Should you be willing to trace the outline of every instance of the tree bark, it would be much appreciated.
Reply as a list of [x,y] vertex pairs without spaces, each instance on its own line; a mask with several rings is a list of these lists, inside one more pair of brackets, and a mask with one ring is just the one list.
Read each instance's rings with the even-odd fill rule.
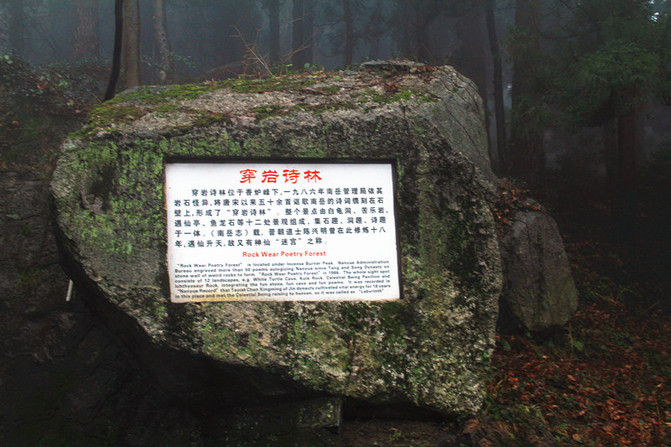
[[123,38],[123,0],[115,0],[115,27],[112,66],[110,77],[103,100],[106,101],[114,97],[121,67],[121,58]]
[[345,66],[350,66],[353,62],[354,39],[353,22],[353,15],[351,5],[351,0],[343,0],[344,15],[345,35],[344,62]]
[[368,38],[368,56],[369,60],[374,60],[379,59],[380,48],[382,43],[383,38],[382,36],[387,32],[388,22],[383,19],[384,14],[383,9],[383,0],[376,0],[375,5],[367,21],[368,23],[366,27],[368,30],[366,37]]
[[428,19],[417,24],[415,31],[416,35],[416,57],[419,62],[427,63],[432,63],[432,55],[430,47],[430,40],[428,31],[428,27],[430,23]]
[[412,58],[416,57],[416,41],[415,34],[416,12],[410,0],[396,0],[394,10],[393,21],[395,28],[393,35],[395,39],[399,56],[407,58]]
[[456,20],[456,30],[459,41],[458,57],[455,62],[459,64],[458,70],[464,75],[475,82],[481,96],[486,98],[487,90],[487,83],[484,42],[485,42],[483,19],[484,15],[481,9],[474,9],[467,12]]
[[448,5],[442,0],[432,0],[428,2],[411,2],[414,8],[415,12],[414,32],[416,40],[415,54],[419,62],[430,63],[436,63],[437,61],[432,51],[431,44],[432,41],[430,31],[431,24],[434,20],[443,10]]
[[511,139],[508,159],[506,163],[508,173],[513,176],[524,181],[533,189],[537,189],[541,186],[545,162],[543,148],[543,129],[538,116],[541,110],[542,98],[537,86],[537,58],[540,53],[539,0],[517,0],[515,18],[515,25],[518,33],[513,52],[513,61],[514,67],[512,93],[513,101],[513,113]]
[[303,28],[304,42],[303,63],[313,64],[314,31],[314,22],[315,4],[315,0],[304,0],[304,24]]
[[625,239],[631,239],[634,233],[637,216],[637,138],[638,127],[637,123],[638,117],[636,111],[632,111],[617,119],[618,153],[618,175],[617,202],[615,218],[619,236]]
[[498,40],[494,11],[494,0],[486,0],[485,7],[486,22],[491,54],[493,59],[493,86],[494,112],[496,131],[496,171],[501,171],[501,160],[508,160],[507,147],[507,141],[505,123],[504,90],[503,91],[502,62],[501,53]]
[[299,70],[303,68],[304,63],[303,59],[304,41],[304,0],[293,0],[292,21],[292,63],[294,70]]
[[269,36],[270,58],[271,65],[276,64],[280,61],[281,50],[280,47],[280,9],[279,0],[268,0],[269,20]]
[[139,0],[126,0],[124,3],[123,59],[124,67],[124,88],[130,88],[141,85],[140,41],[140,19]]
[[73,49],[73,59],[77,61],[90,58],[95,58],[99,57],[98,33],[98,0],[76,0],[74,4]]
[[[615,215],[615,223],[618,235],[622,239],[628,242],[633,241],[637,229],[638,213],[637,181],[638,173],[637,161],[638,143],[638,126],[639,110],[637,106],[632,105],[625,115],[617,117],[618,160],[617,185],[617,203]],[[628,19],[632,22],[636,20],[646,20],[645,9],[635,2],[625,2],[624,11]],[[636,98],[630,98],[632,104],[636,104]]]
[[159,83],[163,84],[167,82],[174,69],[174,60],[172,54],[166,23],[166,5],[164,0],[154,0],[153,9],[153,15],[152,19],[154,35],[155,49],[158,56],[159,66],[158,79]]
[[603,151],[605,166],[605,175],[606,173],[605,186],[606,192],[609,197],[617,197],[617,184],[619,176],[618,171],[619,171],[618,160],[617,122],[617,119],[610,119],[602,125],[603,143]]

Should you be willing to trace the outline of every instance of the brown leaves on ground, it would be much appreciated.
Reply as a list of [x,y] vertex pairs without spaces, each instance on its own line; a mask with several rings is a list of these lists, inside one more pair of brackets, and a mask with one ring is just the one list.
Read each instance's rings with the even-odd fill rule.
[[499,195],[494,207],[494,215],[499,236],[505,234],[513,223],[515,213],[519,211],[541,211],[541,205],[529,196],[529,191],[527,190],[515,187],[509,182],[504,182],[499,187]]
[[[618,257],[590,242],[579,241],[566,244],[573,258],[574,274],[581,290],[581,308],[564,333],[550,340],[538,341],[529,336],[499,336],[493,362],[494,374],[489,384],[490,402],[486,411],[490,418],[514,425],[519,423],[519,416],[509,410],[520,406],[541,412],[547,428],[560,446],[671,446],[671,331],[668,314],[651,307],[636,306],[630,299],[635,290],[621,284],[617,275],[601,275],[595,270],[608,263],[616,273],[622,265]],[[525,445],[548,445],[543,443]]]

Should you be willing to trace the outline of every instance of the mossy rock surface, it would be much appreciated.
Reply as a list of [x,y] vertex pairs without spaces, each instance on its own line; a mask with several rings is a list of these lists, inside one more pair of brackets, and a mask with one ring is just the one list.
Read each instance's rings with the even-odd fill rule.
[[[490,206],[493,190],[482,104],[473,84],[449,67],[379,63],[357,72],[320,73],[260,80],[234,80],[185,86],[145,87],[125,93],[95,110],[86,126],[65,142],[52,184],[59,239],[69,273],[87,293],[89,303],[119,337],[131,345],[162,385],[195,402],[234,403],[324,394],[373,405],[413,406],[445,414],[468,414],[482,407],[485,379],[493,346],[502,276],[496,232]],[[168,156],[395,159],[397,164],[398,233],[400,238],[403,300],[388,302],[244,302],[173,304],[169,299],[166,258],[166,221],[164,199],[164,162]]]

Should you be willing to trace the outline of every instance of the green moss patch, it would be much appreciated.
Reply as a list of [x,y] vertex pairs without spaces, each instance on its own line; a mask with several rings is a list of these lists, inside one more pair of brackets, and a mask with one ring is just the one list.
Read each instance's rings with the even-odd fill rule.
[[72,134],[71,137],[82,137],[87,138],[93,136],[98,132],[102,130],[115,131],[118,125],[132,122],[150,112],[133,104],[131,104],[105,103],[93,109],[91,113],[88,121],[84,128]]
[[362,91],[357,91],[351,94],[351,97],[359,102],[367,102],[371,101],[377,104],[389,104],[404,101],[408,101],[412,99],[416,99],[421,103],[438,101],[438,97],[428,92],[411,89],[405,89],[401,86],[394,86],[381,93],[371,88],[366,89]]

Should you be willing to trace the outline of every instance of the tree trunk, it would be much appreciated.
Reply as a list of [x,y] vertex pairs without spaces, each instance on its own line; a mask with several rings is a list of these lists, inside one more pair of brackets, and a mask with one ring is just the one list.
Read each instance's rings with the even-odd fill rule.
[[10,17],[9,30],[9,44],[10,50],[20,57],[25,57],[26,42],[25,41],[25,19],[24,0],[9,0],[9,13]]
[[[425,19],[417,22],[415,27],[416,43],[416,49],[415,53],[418,61],[424,63],[428,64],[433,62],[432,58],[432,54],[430,46],[429,27],[431,20]],[[417,11],[418,19],[422,15],[421,11]]]
[[543,135],[543,129],[539,117],[542,101],[541,94],[538,90],[537,83],[537,58],[540,53],[539,0],[517,0],[515,18],[515,25],[518,33],[513,52],[513,61],[514,67],[512,93],[513,99],[513,114],[511,139],[508,159],[506,163],[508,173],[514,177],[525,181],[530,188],[535,189],[541,187],[544,168]]
[[419,62],[430,63],[437,63],[438,61],[434,55],[431,46],[432,42],[431,31],[430,27],[435,18],[441,14],[447,6],[443,0],[433,0],[428,2],[411,2],[413,6],[415,19],[414,26],[415,41],[416,43],[415,54]]
[[303,58],[304,42],[304,17],[303,13],[304,7],[304,0],[293,0],[292,21],[292,63],[294,70],[299,70],[303,68],[304,62]]
[[106,101],[114,97],[121,67],[121,58],[123,38],[123,0],[115,0],[115,23],[114,42],[112,64],[111,74],[103,100]]
[[504,95],[502,71],[502,59],[496,29],[496,25],[494,11],[494,0],[486,0],[485,5],[486,20],[490,49],[493,60],[493,86],[494,112],[496,131],[496,158],[497,171],[500,171],[502,165],[501,160],[508,160],[505,121]]
[[368,60],[375,60],[379,59],[380,48],[382,43],[383,37],[387,30],[387,21],[383,19],[384,14],[383,9],[383,0],[376,0],[375,4],[369,18],[367,26],[369,33],[371,29],[374,30],[368,48]]
[[314,22],[315,0],[304,0],[304,27],[303,25],[304,43],[305,48],[303,56],[303,64],[307,63],[312,64],[314,55],[313,51],[314,43]]
[[140,19],[139,0],[125,0],[124,5],[123,57],[124,67],[124,88],[131,88],[141,85],[140,43]]
[[458,55],[455,59],[455,64],[458,63],[457,69],[464,75],[475,82],[481,96],[485,98],[487,94],[487,69],[485,61],[485,50],[484,43],[485,41],[482,9],[474,9],[456,19],[456,30],[459,41]]
[[174,71],[174,61],[170,46],[166,23],[166,5],[164,0],[154,0],[153,16],[152,18],[154,35],[155,49],[158,56],[159,65],[158,80],[161,84],[166,83],[169,77]]
[[415,11],[410,1],[406,0],[397,0],[396,4],[397,11],[396,11],[398,27],[398,43],[397,41],[400,56],[408,58],[416,57],[416,40],[414,34],[414,26],[416,18]]
[[268,0],[269,18],[269,34],[270,60],[271,64],[277,64],[280,60],[281,51],[280,48],[280,9],[279,0]]
[[80,61],[84,59],[99,57],[98,32],[98,0],[75,0],[74,7],[73,46],[73,60]]
[[351,66],[353,62],[354,41],[353,22],[353,15],[351,5],[351,0],[343,0],[344,15],[345,35],[344,62],[345,66]]
[[616,137],[617,131],[617,124],[615,119],[610,119],[602,125],[603,139],[603,151],[606,177],[605,182],[605,188],[606,192],[609,197],[617,197],[617,179],[619,178],[618,169],[618,142]]
[[637,112],[633,110],[624,116],[617,119],[618,155],[617,204],[615,218],[619,236],[625,239],[631,239],[634,233],[637,216],[637,130]]

